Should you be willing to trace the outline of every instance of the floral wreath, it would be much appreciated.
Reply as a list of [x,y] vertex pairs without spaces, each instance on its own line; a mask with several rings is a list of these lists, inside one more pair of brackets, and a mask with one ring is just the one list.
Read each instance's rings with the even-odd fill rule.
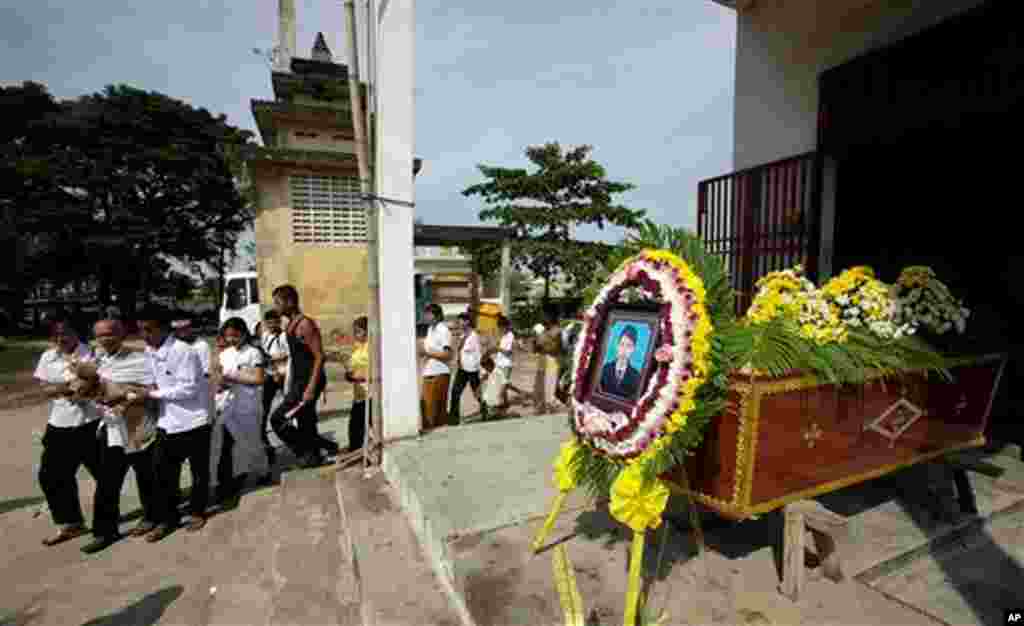
[[[698,411],[697,394],[712,371],[711,324],[705,303],[706,295],[703,282],[680,257],[665,251],[646,250],[626,260],[610,277],[586,313],[573,358],[572,407],[571,426],[575,436],[564,443],[554,464],[554,480],[560,494],[532,547],[537,550],[550,530],[567,494],[581,482],[596,483],[583,466],[598,466],[615,474],[610,487],[609,514],[634,532],[626,607],[626,623],[635,623],[642,593],[640,581],[646,530],[660,527],[670,492],[658,474],[673,466],[672,450],[700,438],[691,436],[702,427],[699,419],[691,419]],[[592,382],[588,376],[600,337],[612,307],[636,294],[643,300],[660,303],[659,344],[655,350],[656,367],[629,416],[620,413],[609,415],[588,401]]]
[[[686,427],[689,414],[695,409],[695,396],[708,374],[710,363],[710,338],[712,327],[705,306],[704,282],[680,259],[670,252],[646,250],[624,262],[611,276],[586,314],[573,359],[572,407],[572,428],[578,438],[599,454],[617,462],[645,464],[664,450],[673,435]],[[591,389],[588,374],[608,314],[628,289],[637,289],[644,300],[660,302],[660,345],[655,352],[656,367],[630,415],[619,413],[608,415],[587,401]]]

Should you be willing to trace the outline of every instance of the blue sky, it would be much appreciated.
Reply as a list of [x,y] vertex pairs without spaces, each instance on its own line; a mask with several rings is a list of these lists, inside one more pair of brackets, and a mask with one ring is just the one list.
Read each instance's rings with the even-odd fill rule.
[[[460,190],[480,179],[475,165],[525,166],[525,146],[556,140],[564,145],[591,144],[612,179],[634,183],[638,188],[622,198],[630,207],[643,208],[658,222],[694,228],[697,182],[731,170],[735,14],[708,0],[654,0],[643,2],[588,0],[495,2],[419,0],[417,40],[417,152],[428,164],[417,180],[417,215],[428,223],[475,224],[480,206],[477,200],[462,198]],[[227,116],[231,124],[256,130],[249,107],[250,98],[272,99],[268,64],[251,49],[273,47],[277,34],[277,0],[180,0],[170,3],[99,0],[80,3],[34,0],[0,8],[0,82],[7,84],[30,80],[42,82],[59,98],[75,97],[117,82],[164,93]],[[296,0],[298,55],[307,57],[317,31],[323,31],[336,59],[344,61],[342,0]],[[580,231],[581,238],[618,238],[618,232]]]

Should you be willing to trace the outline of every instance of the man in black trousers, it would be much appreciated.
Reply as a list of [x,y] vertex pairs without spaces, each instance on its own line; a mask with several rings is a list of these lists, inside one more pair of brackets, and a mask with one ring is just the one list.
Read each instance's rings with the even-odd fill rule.
[[135,536],[144,536],[156,528],[153,507],[154,472],[153,447],[156,431],[156,407],[154,402],[142,400],[141,388],[153,385],[153,376],[144,353],[130,351],[124,347],[125,332],[121,321],[108,319],[97,322],[94,327],[95,338],[104,352],[98,363],[98,374],[102,379],[140,392],[127,391],[124,397],[113,397],[108,393],[104,399],[111,405],[126,402],[134,404],[148,404],[141,422],[116,410],[112,406],[97,403],[104,422],[100,438],[100,471],[94,499],[93,541],[82,548],[83,552],[90,554],[104,550],[119,539],[120,501],[122,487],[129,468],[133,470],[144,517],[129,534]]
[[170,534],[179,524],[178,502],[181,469],[185,459],[189,461],[192,479],[189,515],[185,522],[187,530],[196,532],[205,526],[210,484],[210,454],[211,444],[210,403],[204,382],[200,358],[191,346],[170,334],[166,316],[160,309],[149,308],[139,316],[143,338],[147,344],[146,355],[157,387],[146,394],[147,399],[157,400],[159,405],[156,440],[153,447],[155,482],[153,510],[158,526],[145,537],[148,542],[156,542]]
[[59,544],[87,533],[80,503],[77,476],[78,469],[84,465],[95,479],[99,476],[97,429],[101,421],[92,402],[74,400],[71,385],[73,363],[93,360],[92,350],[79,339],[79,334],[66,319],[57,318],[51,326],[51,339],[53,346],[42,355],[33,376],[40,383],[51,401],[48,421],[42,441],[43,450],[38,479],[58,533],[43,540],[44,545],[51,546]]

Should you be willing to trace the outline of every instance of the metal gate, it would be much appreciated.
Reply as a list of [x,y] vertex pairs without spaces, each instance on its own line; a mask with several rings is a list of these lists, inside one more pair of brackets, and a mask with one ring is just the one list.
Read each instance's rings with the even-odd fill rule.
[[737,314],[743,314],[749,306],[757,280],[768,273],[802,264],[812,278],[817,272],[817,213],[814,209],[816,183],[815,152],[810,152],[699,182],[698,188],[698,234],[704,240],[707,251],[724,258],[734,288],[737,293]]

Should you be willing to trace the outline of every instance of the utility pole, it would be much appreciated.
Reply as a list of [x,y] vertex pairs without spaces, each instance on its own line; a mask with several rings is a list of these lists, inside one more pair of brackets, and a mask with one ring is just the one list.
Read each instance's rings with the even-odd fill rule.
[[379,260],[378,221],[369,168],[369,155],[366,123],[368,119],[363,110],[362,91],[359,78],[358,50],[354,0],[345,0],[344,4],[346,16],[348,51],[348,81],[361,193],[365,201],[367,225],[368,280],[370,296],[368,322],[368,339],[370,344],[369,399],[365,415],[367,439],[362,452],[365,471],[378,464],[382,459],[382,430],[380,417],[372,419],[373,413],[381,411],[381,374]]

